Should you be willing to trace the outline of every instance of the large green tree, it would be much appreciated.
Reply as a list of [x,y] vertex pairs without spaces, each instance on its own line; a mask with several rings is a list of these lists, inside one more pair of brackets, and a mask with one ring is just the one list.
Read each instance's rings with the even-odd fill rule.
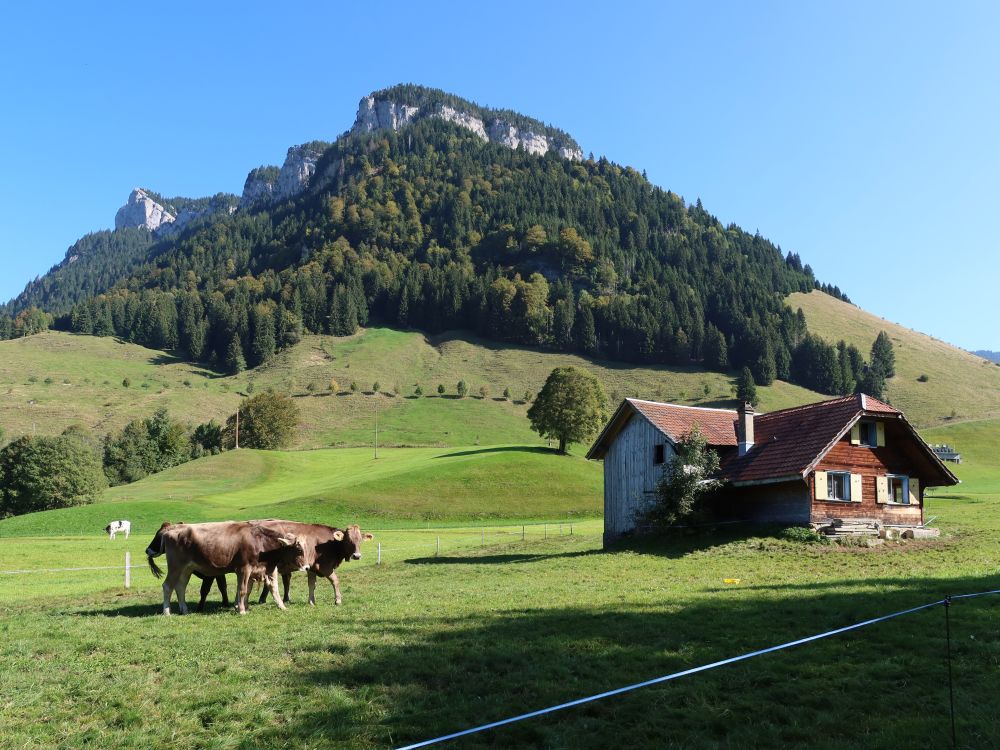
[[[299,408],[290,397],[267,390],[242,401],[239,410],[239,447],[272,450],[287,447],[293,439],[299,420]],[[225,429],[225,447],[234,448],[236,444],[236,430],[237,418],[235,414],[228,418]]]
[[594,434],[608,418],[608,401],[602,386],[596,377],[581,369],[571,366],[556,368],[551,372],[528,412],[532,428],[544,438],[559,440],[559,452],[565,453],[568,444],[581,442]]
[[57,437],[41,437],[25,436],[17,439],[0,450],[0,517],[71,506],[93,502],[107,485],[97,451],[84,439],[73,433],[66,433]]

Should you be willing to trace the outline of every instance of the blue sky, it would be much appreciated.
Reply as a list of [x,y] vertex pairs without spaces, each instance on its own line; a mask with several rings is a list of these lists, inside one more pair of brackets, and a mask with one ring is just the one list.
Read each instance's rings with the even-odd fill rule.
[[361,95],[397,82],[436,86],[490,106],[512,108],[556,125],[576,136],[584,150],[646,171],[652,181],[703,205],[722,220],[756,230],[809,262],[822,280],[838,284],[860,307],[967,348],[1000,348],[996,286],[1000,264],[992,226],[1000,196],[1000,3],[938,3],[555,3],[533,6],[460,3],[285,3],[107,4],[20,4],[2,11],[0,151],[0,298],[7,299],[62,258],[69,244],[86,232],[108,227],[133,186],[147,186],[166,195],[199,196],[224,191],[239,193],[250,167],[281,162],[288,145],[333,137],[350,127]]

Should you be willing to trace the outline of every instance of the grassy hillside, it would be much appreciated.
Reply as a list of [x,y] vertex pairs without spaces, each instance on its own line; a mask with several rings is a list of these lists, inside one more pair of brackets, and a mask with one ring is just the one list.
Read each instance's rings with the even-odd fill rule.
[[[318,607],[306,607],[302,577],[294,579],[289,612],[268,603],[239,618],[221,608],[214,593],[207,613],[169,619],[159,616],[160,586],[145,569],[133,571],[133,589],[122,590],[120,569],[5,576],[0,593],[0,735],[10,747],[152,747],[169,735],[174,743],[194,747],[395,747],[828,630],[958,593],[996,589],[1000,496],[986,485],[1000,468],[993,446],[1000,435],[1000,421],[955,425],[930,431],[932,439],[947,435],[970,459],[957,469],[966,483],[927,502],[945,537],[866,548],[805,544],[766,534],[687,535],[639,542],[601,553],[599,535],[585,522],[582,534],[491,537],[448,547],[437,557],[431,539],[416,532],[376,532],[376,538],[399,552],[377,567],[368,548],[363,560],[341,568],[345,606],[334,610],[329,586],[317,588]],[[620,743],[623,725],[637,747],[860,749],[951,746],[944,615],[938,608],[500,729],[461,741],[463,747],[605,747]],[[240,463],[201,477],[199,463],[135,486],[136,501],[112,492],[100,511],[136,506],[174,492],[191,492],[191,508],[263,510],[270,494],[288,486],[307,498],[320,480],[299,478],[305,468],[337,467],[359,475],[357,486],[330,470],[345,495],[384,482],[377,496],[389,499],[432,461],[455,462],[447,476],[512,451],[433,459],[433,450],[402,451],[369,474],[360,451],[277,454],[240,453]],[[983,748],[1000,745],[1000,726],[995,719],[996,667],[1000,652],[995,596],[955,601],[950,611],[958,747]],[[87,539],[41,537],[73,526],[73,511],[61,511],[34,537],[0,537],[0,569],[120,564],[123,548],[138,556],[148,537],[111,543],[89,528]],[[585,464],[566,458],[564,466],[580,470]],[[456,493],[459,487],[446,482],[439,492]]]
[[[195,424],[214,418],[220,422],[233,411],[250,384],[257,390],[270,387],[295,394],[302,413],[302,426],[295,447],[303,448],[368,444],[373,440],[375,403],[379,409],[380,442],[385,445],[461,445],[540,442],[524,418],[528,407],[522,400],[525,391],[535,394],[554,367],[569,364],[585,367],[601,379],[613,401],[631,395],[706,406],[729,403],[733,378],[695,368],[638,367],[492,343],[464,335],[426,336],[419,333],[374,327],[352,337],[310,336],[262,368],[229,378],[158,352],[111,339],[52,332],[0,343],[0,421],[8,436],[32,432],[55,433],[76,422],[99,433],[119,428],[131,419],[148,415],[162,405],[176,418]],[[819,395],[779,381],[773,387],[760,389],[763,409],[773,409],[819,399]],[[402,396],[349,392],[351,381],[367,392],[377,380],[384,391],[402,390]],[[472,396],[460,400],[455,397],[457,381],[466,380]],[[516,402],[502,400],[502,392],[509,386]],[[331,378],[338,382],[338,394],[327,391]],[[437,397],[437,384],[446,385],[446,397]],[[423,388],[423,398],[412,396],[417,383]],[[486,400],[478,395],[483,384],[490,390]]]
[[[794,309],[802,307],[810,330],[832,343],[842,339],[857,346],[867,358],[874,340],[880,330],[886,330],[893,343],[896,359],[896,376],[888,381],[888,395],[894,405],[903,410],[917,426],[931,426],[950,421],[976,419],[1000,416],[1000,368],[982,358],[926,335],[885,320],[818,291],[805,294],[797,293],[789,296],[786,301]],[[928,375],[927,382],[918,382],[920,375]]]
[[228,519],[276,517],[341,525],[357,521],[373,528],[481,521],[585,518],[598,516],[602,508],[601,464],[572,456],[562,456],[542,447],[494,446],[451,449],[381,449],[376,461],[370,448],[280,452],[241,450],[201,459],[163,472],[139,482],[109,490],[99,504],[69,509],[36,513],[0,521],[0,537],[95,534],[112,518],[127,517],[145,535],[165,520],[193,522]]

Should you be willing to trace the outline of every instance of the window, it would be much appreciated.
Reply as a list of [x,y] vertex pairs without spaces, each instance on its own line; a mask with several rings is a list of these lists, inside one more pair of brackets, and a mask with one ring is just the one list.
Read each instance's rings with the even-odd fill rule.
[[909,480],[907,476],[901,475],[890,475],[887,477],[889,497],[889,502],[899,504],[909,504],[909,487],[908,489]]
[[849,472],[827,472],[828,489],[827,498],[830,500],[836,500],[851,501],[851,476]]
[[869,447],[877,447],[877,427],[875,422],[861,422],[859,426],[860,428],[860,444]]
[[654,465],[662,465],[665,461],[665,446],[662,444],[654,445]]

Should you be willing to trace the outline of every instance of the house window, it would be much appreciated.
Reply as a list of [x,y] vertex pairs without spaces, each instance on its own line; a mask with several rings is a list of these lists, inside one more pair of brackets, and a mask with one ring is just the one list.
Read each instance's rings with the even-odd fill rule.
[[662,465],[665,461],[665,446],[662,444],[654,445],[654,465]]
[[851,476],[849,472],[827,472],[828,489],[827,498],[831,500],[851,501]]
[[887,477],[889,496],[889,502],[897,504],[909,504],[908,477],[903,475],[890,475]]
[[875,422],[861,422],[859,426],[860,428],[860,444],[869,447],[877,447],[877,428]]

